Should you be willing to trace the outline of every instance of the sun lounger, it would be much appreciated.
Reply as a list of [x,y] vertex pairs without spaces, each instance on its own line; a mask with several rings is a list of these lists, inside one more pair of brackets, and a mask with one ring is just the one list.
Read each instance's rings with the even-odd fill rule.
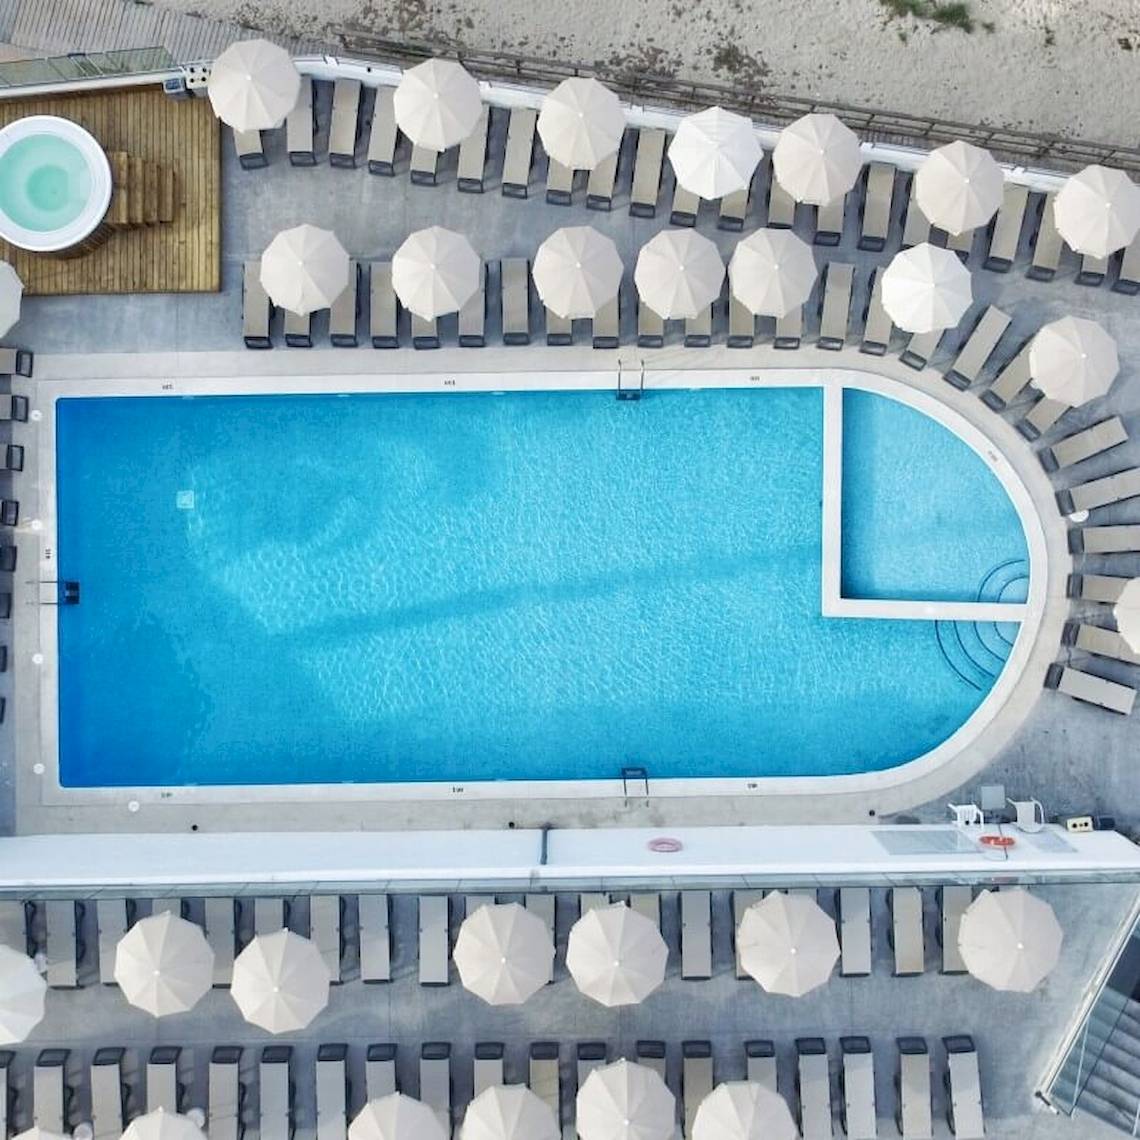
[[843,348],[847,334],[854,270],[854,265],[832,262],[825,267],[823,294],[819,303],[820,317],[820,331],[817,344],[820,349],[839,350]]
[[67,1085],[66,1072],[69,1050],[61,1047],[41,1050],[36,1059],[33,1071],[33,1126],[57,1134],[70,1131],[69,1108],[73,1091]]
[[533,160],[534,142],[537,120],[537,112],[531,108],[515,107],[510,110],[501,189],[504,196],[520,198],[527,197]]
[[118,1140],[126,1126],[127,1107],[127,1086],[124,1079],[123,1068],[124,1048],[106,1047],[95,1051],[90,1070],[92,1140]]
[[361,977],[362,982],[386,982],[391,980],[391,942],[389,924],[389,900],[387,894],[361,894],[358,899],[359,954]]
[[473,1074],[473,1092],[476,1097],[488,1088],[505,1084],[503,1059],[504,1055],[504,1045],[500,1042],[477,1042],[474,1049]]
[[347,1044],[321,1044],[317,1052],[315,1085],[316,1095],[316,1140],[346,1140],[347,1128],[348,1078],[346,1068],[348,1049]]
[[28,418],[29,402],[26,396],[14,394],[0,394],[0,422],[27,422]]
[[545,198],[548,204],[564,206],[571,206],[572,198],[574,178],[574,169],[565,166],[554,159],[550,157],[548,164]]
[[609,894],[601,892],[587,892],[579,894],[579,915],[584,916],[591,911],[597,909],[603,909],[612,905]]
[[955,1035],[942,1038],[947,1054],[947,1068],[943,1078],[947,1099],[947,1122],[956,1140],[980,1140],[984,1135],[984,1123],[977,1052],[972,1038],[967,1035]]
[[666,140],[666,132],[661,128],[641,127],[638,131],[629,210],[631,216],[651,218],[655,216],[661,180]]
[[273,1045],[262,1048],[259,1069],[259,1140],[291,1140],[293,1112],[293,1083],[291,1077],[292,1046]]
[[638,347],[661,348],[664,341],[664,320],[639,299],[637,304],[638,324]]
[[942,954],[941,972],[945,974],[958,974],[966,972],[966,967],[958,948],[958,934],[963,914],[972,901],[972,889],[968,886],[947,884],[939,887],[937,893],[939,908],[939,922],[936,928],[937,938]]
[[487,285],[487,267],[484,263],[480,287],[472,297],[461,308],[458,315],[458,342],[460,347],[483,347],[485,343],[485,336]]
[[796,201],[779,183],[774,170],[769,166],[769,185],[767,207],[767,227],[777,229],[793,228],[795,219]]
[[551,1108],[556,1122],[560,1127],[562,1122],[561,1103],[561,1090],[558,1043],[553,1041],[539,1041],[531,1044],[529,1054],[528,1083],[531,1091]]
[[733,192],[722,197],[717,222],[717,228],[723,230],[731,232],[741,232],[748,214],[751,185],[742,190]]
[[1082,256],[1081,262],[1075,279],[1077,284],[1092,287],[1097,287],[1101,285],[1107,275],[1109,267],[1109,259],[1094,257],[1086,254]]
[[991,304],[981,314],[948,371],[944,374],[944,378],[956,388],[964,390],[974,383],[1008,327],[1010,320],[1009,316]]
[[264,168],[269,164],[263,148],[262,134],[260,130],[241,131],[233,130],[235,149],[241,169],[248,170]]
[[1074,574],[1069,576],[1067,587],[1067,597],[1109,604],[1116,604],[1128,579],[1113,575],[1084,574]]
[[330,343],[335,347],[357,347],[358,341],[356,329],[359,312],[359,265],[354,259],[350,264],[349,283],[334,301],[330,310],[329,327]]
[[964,264],[968,262],[969,256],[972,250],[975,232],[972,228],[955,235],[947,234],[946,248],[955,253]]
[[1028,201],[1028,187],[1007,182],[1004,187],[1002,204],[988,227],[988,250],[982,266],[987,270],[1003,273],[1008,272],[1016,259]]
[[145,1076],[147,1112],[161,1110],[170,1113],[177,1113],[181,1111],[181,1093],[178,1078],[177,1066],[180,1053],[180,1046],[164,1046],[153,1047],[147,1060]]
[[1049,431],[1070,408],[1069,404],[1046,397],[1042,397],[1036,401],[1017,425],[1018,431],[1028,440],[1033,441]]
[[895,1120],[900,1136],[905,1140],[932,1140],[931,1078],[929,1057],[926,1042],[922,1037],[904,1036],[896,1039],[898,1054],[898,1066],[895,1078],[897,1101]]
[[465,193],[483,193],[485,186],[486,157],[490,123],[489,109],[484,106],[479,120],[471,134],[460,143],[457,170],[457,191]]
[[344,906],[342,899],[337,895],[312,895],[309,900],[309,937],[316,947],[329,971],[332,983],[339,983],[342,979],[341,963],[342,953],[342,922]]
[[870,355],[881,356],[888,350],[893,329],[893,324],[882,303],[882,276],[884,271],[881,267],[874,270],[871,281],[867,300],[863,313],[863,323],[864,329],[859,351]]
[[355,152],[358,135],[358,126],[361,92],[360,80],[342,78],[335,80],[329,139],[329,162],[331,166],[349,168],[356,166]]
[[766,1088],[773,1093],[777,1092],[777,1063],[774,1043],[770,1040],[758,1039],[745,1041],[746,1069],[746,1079]]
[[413,185],[435,186],[438,181],[438,176],[440,153],[431,149],[417,145],[413,145],[409,170],[410,180]]
[[518,258],[502,259],[500,280],[502,313],[502,334],[504,345],[525,345],[530,343],[530,267],[528,259]]
[[877,1136],[877,1122],[874,1081],[874,1061],[869,1039],[864,1036],[846,1036],[840,1038],[842,1065],[839,1082],[842,1097],[841,1112],[841,1121],[844,1133],[850,1140],[874,1140]]
[[302,76],[298,101],[286,117],[286,147],[289,163],[295,166],[312,166],[316,164],[315,145],[315,122],[313,100],[313,82],[310,76]]
[[449,897],[445,895],[421,895],[419,899],[419,980],[421,985],[447,985],[449,981],[449,960],[450,956],[449,935]]
[[[1130,715],[1134,705],[1136,693],[1132,687],[1107,680],[1071,667],[1063,667],[1057,676],[1055,686],[1058,691],[1077,700],[1125,715]],[[1047,686],[1054,679],[1051,675],[1047,680]]]
[[97,923],[100,981],[104,984],[114,984],[114,971],[116,951],[118,943],[133,922],[135,906],[134,900],[103,898],[96,900],[96,919]]
[[296,314],[289,310],[284,310],[284,335],[286,347],[295,348],[309,348],[313,347],[312,334],[312,314]]
[[682,1043],[682,1076],[681,1087],[684,1123],[684,1136],[691,1139],[697,1110],[702,1102],[712,1091],[714,1086],[712,1050],[710,1041],[689,1040]]
[[427,1042],[422,1045],[419,1070],[419,1099],[434,1111],[444,1129],[445,1135],[450,1136],[452,1125],[452,1103],[450,1045],[444,1042]]
[[620,292],[609,301],[600,306],[592,321],[592,348],[597,349],[614,349],[619,346],[620,336]]
[[913,173],[908,180],[908,194],[901,246],[904,249],[920,244],[929,240],[931,227],[929,222],[918,205],[915,195],[915,179]]
[[288,927],[288,904],[283,898],[276,897],[272,898],[254,898],[254,927],[253,932],[255,936],[262,936],[277,932]]
[[31,377],[33,373],[34,355],[31,351],[9,347],[0,346],[0,375],[18,375],[26,377]]
[[832,1125],[828,1060],[824,1039],[816,1037],[796,1038],[797,1064],[795,1081],[796,1097],[801,1136],[805,1140],[828,1140],[832,1135]]
[[545,313],[546,343],[550,346],[567,346],[573,343],[573,321],[559,316],[544,306]]
[[860,213],[860,236],[858,240],[858,249],[877,252],[884,250],[889,235],[896,168],[888,163],[874,162],[866,166],[864,178],[864,195]]
[[740,979],[749,978],[748,973],[742,967],[738,950],[736,946],[736,935],[745,913],[749,907],[763,898],[764,891],[757,889],[736,889],[731,892],[733,918],[732,935],[735,963],[736,977]]
[[1112,291],[1128,295],[1135,295],[1140,292],[1140,234],[1138,234],[1120,255],[1120,266],[1117,277],[1112,286]]
[[0,525],[13,528],[18,525],[19,517],[19,501],[11,499],[2,499],[0,502]]
[[1059,266],[1063,245],[1061,237],[1055,226],[1053,207],[1054,194],[1050,193],[1041,197],[1038,201],[1037,223],[1031,240],[1032,258],[1027,274],[1030,279],[1046,281],[1053,279]]
[[923,927],[923,906],[921,890],[916,887],[896,887],[888,891],[888,905],[891,917],[890,933],[890,943],[894,952],[894,972],[896,976],[911,976],[921,974],[924,970],[925,949]]
[[680,894],[681,928],[681,976],[685,979],[706,979],[712,977],[712,943],[711,892],[703,890],[682,890]]
[[609,212],[612,208],[612,204],[621,149],[620,145],[618,151],[600,161],[589,174],[586,190],[586,203],[587,209]]
[[245,263],[243,273],[243,339],[246,347],[252,349],[267,349],[272,347],[270,328],[272,309],[270,300],[261,283],[260,276],[260,261],[252,260]]
[[74,988],[78,986],[77,960],[78,956],[76,910],[76,903],[70,900],[57,900],[49,899],[42,904],[44,916],[44,939],[43,950],[47,960],[46,976],[48,985],[53,988]]
[[826,247],[834,247],[839,245],[842,239],[845,217],[846,195],[842,195],[827,204],[816,208],[815,219],[815,231],[813,237],[814,244]]
[[1140,468],[1131,468],[1111,475],[1081,484],[1058,493],[1058,500],[1062,513],[1071,514],[1080,511],[1091,510],[1140,495]]
[[[527,910],[535,914],[542,919],[553,940],[555,933],[555,896],[551,894],[526,894],[525,899],[525,906]],[[551,960],[549,981],[553,981],[554,964]]]
[[214,986],[229,986],[232,978],[236,939],[234,899],[227,897],[207,897],[204,901],[204,927],[207,940],[214,953]]
[[[0,1129],[5,1139],[12,1133],[12,1120],[17,1096],[11,1091],[11,1071],[15,1053],[11,1050],[0,1050]],[[105,1133],[102,1137],[96,1132],[94,1140],[108,1140]]]
[[12,544],[0,544],[0,572],[9,573],[14,573],[16,569],[18,553],[18,548]]
[[1124,525],[1088,526],[1070,530],[1070,548],[1073,553],[1094,554],[1135,553],[1140,551],[1140,525]]
[[755,316],[730,291],[728,299],[728,323],[727,348],[752,348],[755,341]]
[[803,306],[798,306],[784,316],[776,319],[773,347],[777,349],[799,349],[803,333]]
[[390,262],[376,262],[370,266],[370,314],[369,321],[371,343],[374,348],[395,348],[399,346],[398,325],[398,302],[392,283]]
[[394,109],[394,87],[379,87],[376,91],[375,101],[371,122],[369,144],[367,155],[367,167],[369,172],[376,175],[392,176],[395,171],[395,159],[398,137],[398,132]]
[[378,1099],[391,1094],[397,1091],[396,1064],[397,1046],[392,1043],[376,1043],[368,1046],[366,1053],[366,1090],[368,1099]]
[[1031,379],[1029,360],[1030,343],[1026,343],[1021,349],[999,372],[994,382],[981,396],[982,401],[993,410],[1000,411],[1010,404],[1029,386]]
[[684,346],[697,348],[708,347],[711,343],[713,305],[706,306],[696,317],[686,319],[684,323]]
[[635,1050],[635,1054],[637,1063],[656,1072],[663,1082],[667,1080],[666,1055],[666,1045],[664,1041],[658,1040],[637,1040]]
[[670,216],[670,224],[679,227],[695,227],[700,207],[701,199],[699,195],[695,194],[676,183],[674,188],[673,201]]
[[660,895],[655,892],[635,892],[630,895],[629,905],[632,910],[647,918],[660,928],[661,912],[661,904]]
[[934,330],[930,332],[913,334],[900,356],[901,362],[916,370],[921,370],[926,367],[931,357],[935,354],[945,334],[945,330]]
[[20,472],[24,470],[24,446],[15,444],[5,444],[0,452],[0,470],[15,472]]
[[1057,470],[1066,468],[1105,452],[1127,441],[1127,432],[1120,418],[1114,416],[1067,437],[1040,452],[1041,461],[1047,470]]
[[604,1066],[607,1060],[607,1048],[604,1042],[598,1041],[579,1042],[576,1053],[576,1073],[577,1089],[580,1090],[589,1075],[594,1069]]
[[870,916],[870,893],[868,888],[840,888],[835,893],[835,905],[839,927],[841,950],[840,972],[844,976],[867,976],[871,973],[872,957]]
[[412,345],[415,350],[427,350],[438,349],[441,345],[438,318],[426,319],[415,313],[411,313],[410,318]]

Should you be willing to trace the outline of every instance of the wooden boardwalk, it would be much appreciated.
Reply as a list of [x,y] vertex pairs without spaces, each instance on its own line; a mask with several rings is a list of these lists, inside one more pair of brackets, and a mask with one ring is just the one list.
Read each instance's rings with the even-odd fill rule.
[[176,100],[165,96],[157,86],[101,93],[0,101],[0,126],[30,114],[52,114],[72,119],[90,131],[107,152],[118,151],[174,169],[174,221],[116,232],[101,248],[76,259],[62,259],[29,253],[0,242],[0,252],[16,267],[28,294],[183,292],[217,291],[220,287],[220,214],[221,179],[218,123],[207,100]]

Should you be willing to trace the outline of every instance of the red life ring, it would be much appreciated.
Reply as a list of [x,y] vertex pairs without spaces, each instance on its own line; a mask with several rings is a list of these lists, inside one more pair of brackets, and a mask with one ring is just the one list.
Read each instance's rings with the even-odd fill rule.
[[978,842],[983,845],[1000,849],[1007,849],[1013,847],[1016,842],[1015,838],[1011,836],[988,834],[980,837]]
[[659,837],[649,841],[647,846],[650,851],[656,853],[675,853],[681,851],[683,847],[682,842],[676,838],[668,837]]

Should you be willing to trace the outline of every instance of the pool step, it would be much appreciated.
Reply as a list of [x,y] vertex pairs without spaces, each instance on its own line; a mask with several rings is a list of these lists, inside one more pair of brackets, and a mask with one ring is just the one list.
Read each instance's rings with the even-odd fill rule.
[[173,167],[143,159],[122,151],[114,151],[107,154],[112,173],[113,191],[105,222],[116,230],[172,222],[175,215],[175,184]]

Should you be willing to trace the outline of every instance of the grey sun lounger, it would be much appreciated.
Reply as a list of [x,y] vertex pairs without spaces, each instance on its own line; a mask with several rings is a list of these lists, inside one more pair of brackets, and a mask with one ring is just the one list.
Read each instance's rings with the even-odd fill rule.
[[988,227],[988,248],[983,263],[985,269],[995,272],[1004,273],[1010,270],[1016,259],[1020,243],[1020,238],[1028,203],[1028,187],[1008,182],[1004,186],[1002,203]]
[[841,1121],[844,1133],[851,1140],[874,1140],[877,1136],[877,1117],[875,1095],[874,1060],[870,1042],[866,1036],[845,1036],[840,1038],[841,1058],[840,1086],[841,1094]]
[[523,258],[506,258],[501,261],[500,283],[502,314],[502,336],[505,345],[525,345],[530,343],[530,262]]
[[942,1038],[947,1055],[947,1068],[943,1078],[947,1100],[947,1123],[956,1140],[982,1140],[985,1134],[978,1057],[974,1043],[970,1035],[955,1035]]
[[240,167],[245,170],[259,169],[268,166],[268,161],[264,152],[262,134],[261,130],[239,131],[234,129],[233,134],[235,148]]
[[[551,894],[526,894],[525,899],[525,906],[527,910],[535,914],[544,922],[553,940],[555,933],[555,896]],[[554,963],[552,958],[550,966],[549,982],[554,981]]]
[[342,955],[342,923],[344,907],[343,900],[337,895],[312,895],[309,899],[309,936],[329,970],[332,983],[339,983],[342,979],[341,959]]
[[509,197],[524,198],[528,196],[530,177],[533,160],[535,134],[537,123],[537,112],[531,108],[515,107],[510,110],[501,187],[502,194]]
[[1029,363],[1030,343],[1026,342],[1019,351],[999,372],[993,383],[981,396],[982,402],[995,411],[1001,411],[1019,397],[1030,384],[1031,376]]
[[975,230],[969,229],[957,234],[947,234],[946,248],[955,253],[963,263],[967,263],[972,250]]
[[1078,623],[1071,634],[1073,649],[1133,665],[1140,665],[1140,655],[1132,650],[1127,642],[1118,632],[1103,627]]
[[708,347],[711,343],[713,307],[710,303],[696,317],[685,319],[684,324],[684,346],[697,348]]
[[1092,287],[1097,287],[1102,284],[1108,274],[1109,266],[1109,258],[1100,258],[1085,254],[1082,257],[1075,280],[1077,284]]
[[633,892],[629,898],[630,909],[653,922],[660,930],[661,918],[661,899],[659,894],[655,892]]
[[704,890],[681,890],[680,895],[681,929],[681,975],[683,979],[709,979],[712,975],[712,931],[711,892]]
[[95,1052],[90,1069],[91,1121],[93,1140],[118,1140],[126,1126],[128,1090],[123,1071],[124,1049],[119,1047],[103,1047]]
[[177,1113],[181,1111],[181,1091],[178,1078],[178,1062],[181,1050],[178,1046],[162,1045],[152,1048],[146,1064],[145,1078],[147,1112],[161,1110],[170,1113]]
[[114,984],[114,968],[118,942],[126,933],[133,921],[135,907],[134,900],[123,899],[101,898],[96,901],[96,921],[97,925],[100,983],[105,984]]
[[1061,401],[1054,400],[1043,396],[1035,402],[1025,415],[1017,424],[1017,430],[1028,440],[1033,441],[1049,431],[1070,408],[1071,406]]
[[[0,1050],[0,1126],[6,1139],[12,1130],[12,1120],[18,1095],[11,1089],[11,1074],[15,1053],[11,1050]],[[103,1136],[98,1140],[106,1140]]]
[[614,349],[619,346],[620,334],[620,293],[599,307],[592,321],[592,348],[597,349]]
[[769,187],[767,207],[767,224],[769,228],[785,229],[793,227],[795,219],[796,201],[779,183],[773,168],[769,164]]
[[235,955],[236,935],[234,900],[229,897],[207,897],[204,901],[204,928],[207,940],[214,954],[214,986],[230,986]]
[[412,150],[409,171],[410,180],[413,185],[435,186],[438,182],[440,152],[418,145],[413,145]]
[[456,185],[459,192],[468,193],[483,193],[485,188],[485,178],[487,147],[490,123],[489,109],[484,105],[480,118],[471,134],[460,143],[458,156]]
[[296,314],[289,310],[284,310],[284,321],[283,328],[286,347],[295,348],[309,348],[313,347],[312,333],[313,313],[303,314]]
[[1079,701],[1097,706],[1124,715],[1130,715],[1134,707],[1136,692],[1132,687],[1114,682],[1071,667],[1063,667],[1056,681],[1056,687],[1058,691]]
[[1120,266],[1117,277],[1112,286],[1112,291],[1127,295],[1135,295],[1140,293],[1140,234],[1138,234],[1120,255]]
[[600,161],[589,174],[586,190],[586,204],[588,210],[611,211],[621,150],[620,144],[618,150]]
[[773,348],[784,350],[799,349],[803,333],[803,305],[796,307],[784,316],[776,319]]
[[958,934],[963,915],[972,902],[972,888],[967,885],[946,884],[936,889],[939,908],[939,921],[936,929],[942,957],[941,972],[945,974],[960,974],[966,972],[966,966],[958,948]]
[[564,346],[573,344],[573,321],[559,316],[544,306],[545,316],[546,340],[547,346]]
[[1067,597],[1091,601],[1112,605],[1117,602],[1128,579],[1117,575],[1074,574],[1069,576],[1067,584]]
[[578,1043],[576,1054],[576,1087],[579,1091],[591,1072],[607,1063],[607,1048],[605,1043],[601,1041],[588,1041]]
[[397,1046],[393,1043],[376,1043],[369,1045],[366,1051],[365,1071],[367,1096],[369,1100],[379,1099],[397,1091],[397,1079],[396,1068]]
[[683,1108],[684,1136],[690,1139],[693,1135],[693,1127],[697,1111],[703,1100],[710,1095],[714,1087],[713,1061],[711,1043],[706,1040],[687,1040],[682,1043],[682,1075],[681,1088]]
[[676,183],[674,188],[672,208],[670,214],[670,224],[679,227],[695,227],[701,203],[700,197]]
[[773,1093],[777,1093],[777,1063],[774,1043],[766,1038],[746,1041],[744,1046],[746,1059],[746,1080],[760,1085]]
[[572,200],[574,177],[574,170],[550,157],[548,164],[545,198],[548,204],[564,206],[571,206]]
[[584,916],[592,910],[606,908],[612,905],[609,894],[602,892],[585,892],[578,895],[579,906],[579,916]]
[[1073,553],[1094,554],[1135,553],[1140,552],[1140,525],[1123,524],[1119,525],[1087,526],[1070,530],[1070,547]]
[[1099,455],[1127,441],[1128,435],[1122,420],[1116,415],[1062,439],[1039,453],[1043,464],[1050,470],[1059,470]]
[[389,922],[389,897],[385,894],[363,894],[358,897],[359,954],[361,978],[363,982],[386,982],[391,980],[391,942]]
[[889,236],[896,170],[893,165],[874,161],[866,167],[864,178],[864,194],[860,214],[860,234],[857,245],[860,250],[878,252],[884,249]]
[[797,1105],[800,1129],[803,1140],[829,1140],[832,1135],[832,1121],[828,1059],[824,1040],[818,1037],[796,1038],[797,1065],[795,1080]]
[[734,889],[731,894],[733,920],[732,933],[736,978],[743,979],[750,977],[742,967],[738,948],[736,944],[736,935],[745,913],[749,907],[763,898],[765,891],[758,889]]
[[329,326],[330,343],[335,347],[357,347],[359,342],[357,335],[357,320],[359,313],[359,284],[360,270],[359,265],[354,259],[350,264],[349,283],[334,301],[330,309]]
[[66,1070],[70,1050],[62,1048],[49,1048],[41,1051],[37,1056],[33,1070],[32,1085],[33,1104],[32,1119],[33,1126],[57,1134],[70,1131],[69,1110],[72,1092],[67,1083]]
[[421,895],[418,900],[419,918],[419,981],[421,985],[446,985],[450,982],[449,971],[450,952],[449,935],[449,918],[450,914],[449,895]]
[[28,954],[27,915],[24,903],[16,900],[0,900],[0,945],[5,945],[21,954]]
[[260,261],[251,260],[244,263],[243,276],[242,311],[243,315],[243,339],[246,347],[252,349],[267,349],[273,347],[270,332],[272,309],[270,300],[260,281]]
[[398,301],[393,287],[390,262],[374,262],[370,267],[370,302],[369,323],[370,337],[373,348],[395,348],[399,346],[398,322]]
[[667,133],[661,128],[643,127],[638,130],[629,209],[631,216],[651,218],[655,216],[661,183]]
[[1091,510],[1140,495],[1140,468],[1132,468],[1081,484],[1058,493],[1058,500],[1062,513],[1071,514],[1078,511]]
[[394,176],[398,132],[394,109],[394,88],[384,86],[377,88],[370,129],[369,144],[367,155],[367,169],[372,175]]
[[20,472],[24,470],[24,445],[12,444],[5,444],[0,452],[0,470],[15,472]]
[[969,336],[960,349],[953,363],[944,375],[945,379],[957,389],[964,390],[977,381],[982,369],[994,351],[1009,325],[1010,317],[995,306],[990,305],[982,312]]
[[361,90],[360,80],[342,78],[335,80],[329,138],[329,162],[331,166],[348,168],[355,167]]
[[897,1099],[895,1122],[902,1140],[931,1140],[933,1133],[930,1060],[927,1044],[923,1038],[914,1036],[897,1037],[898,1065],[894,1081]]
[[666,1049],[665,1041],[658,1040],[637,1040],[635,1048],[635,1054],[637,1063],[656,1072],[663,1082],[667,1080]]
[[410,320],[411,334],[413,349],[424,350],[438,349],[441,345],[438,318],[426,319],[415,313],[410,313]]
[[664,320],[655,312],[639,299],[637,305],[638,327],[638,347],[657,348],[662,347],[664,340]]
[[0,422],[28,422],[29,402],[25,395],[10,394],[0,394]]
[[348,1081],[347,1066],[348,1046],[342,1043],[327,1043],[319,1046],[317,1054],[315,1080],[316,1104],[316,1140],[346,1140],[347,1132]]
[[0,500],[0,525],[7,527],[17,527],[19,519],[19,509],[20,505],[18,500],[4,498]]
[[925,368],[938,349],[945,334],[945,330],[933,330],[933,331],[913,334],[908,343],[900,355],[900,360],[909,367],[920,371]]
[[536,1041],[531,1044],[529,1052],[528,1083],[531,1091],[550,1108],[558,1125],[562,1124],[561,1099],[561,1086],[558,1042],[551,1041]]
[[749,208],[751,185],[744,189],[730,193],[722,197],[718,214],[717,228],[723,230],[731,232],[742,232]]
[[1037,222],[1031,242],[1032,250],[1031,263],[1026,273],[1030,279],[1045,281],[1052,280],[1059,266],[1063,246],[1063,242],[1055,224],[1053,208],[1054,194],[1045,194],[1039,201]]
[[883,306],[881,297],[884,268],[880,267],[874,270],[867,301],[863,314],[864,329],[860,345],[860,352],[877,356],[884,356],[889,347],[893,328],[893,322]]
[[901,246],[904,249],[920,244],[929,240],[931,227],[930,223],[919,207],[915,195],[915,179],[912,174],[909,179],[908,193]]
[[473,1092],[476,1097],[488,1088],[505,1085],[504,1070],[504,1045],[500,1042],[477,1042],[474,1048],[473,1071]]
[[254,927],[253,932],[255,936],[263,936],[277,932],[288,927],[289,908],[286,900],[279,897],[260,897],[254,899]]
[[815,217],[815,230],[812,243],[825,247],[834,247],[839,245],[842,239],[845,217],[846,195],[841,195],[827,204],[816,208]]
[[425,1042],[421,1048],[419,1071],[419,1099],[433,1110],[443,1127],[446,1136],[450,1136],[452,1127],[451,1046],[445,1042]]
[[262,1048],[259,1066],[259,1140],[291,1140],[293,1113],[293,1082],[291,1078],[292,1046],[273,1045]]
[[484,263],[480,286],[476,292],[461,308],[458,315],[458,343],[460,347],[485,347],[486,308],[487,304],[487,267]]
[[911,976],[923,973],[925,966],[925,949],[923,927],[923,902],[920,887],[894,887],[888,891],[888,904],[891,918],[890,941],[894,954],[894,976]]
[[16,348],[5,346],[0,346],[0,375],[18,375],[26,377],[31,377],[33,373],[34,355],[30,350]]
[[854,271],[854,265],[830,261],[825,270],[823,295],[820,301],[820,329],[817,346],[822,349],[839,351],[843,348],[847,336]]
[[755,315],[730,292],[728,299],[728,321],[727,348],[750,348],[754,346],[755,340]]
[[42,904],[44,915],[44,939],[43,950],[47,959],[46,980],[51,988],[76,988],[78,984],[77,905],[74,901],[49,899]]
[[868,888],[839,888],[834,896],[839,928],[841,950],[840,973],[844,976],[868,976],[871,972],[872,962],[870,892]]
[[307,167],[316,165],[315,142],[315,123],[313,97],[313,82],[311,77],[302,75],[298,102],[286,117],[286,150],[290,165]]

